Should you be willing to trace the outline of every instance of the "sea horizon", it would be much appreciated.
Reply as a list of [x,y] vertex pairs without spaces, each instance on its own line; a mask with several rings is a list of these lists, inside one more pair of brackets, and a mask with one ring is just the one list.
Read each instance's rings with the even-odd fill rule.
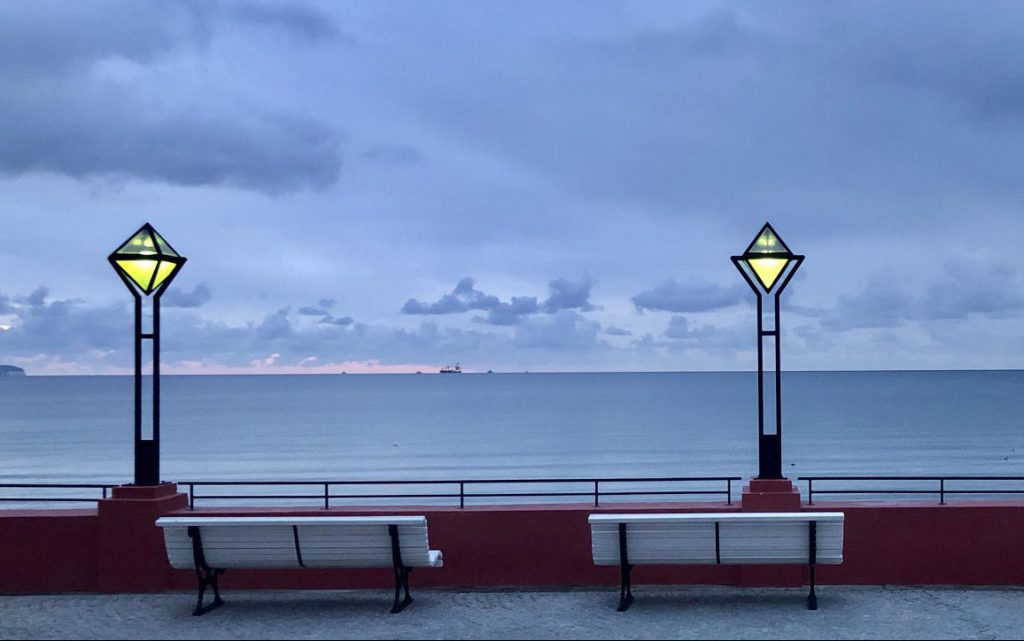
[[[464,370],[458,375],[527,375],[562,374],[600,374],[611,375],[646,374],[756,374],[756,369],[748,370],[523,370],[486,371]],[[385,372],[312,372],[308,373],[296,372],[265,372],[255,371],[243,373],[235,372],[228,373],[210,372],[171,373],[161,372],[161,379],[171,377],[266,377],[270,376],[293,377],[371,376],[400,376],[433,375],[442,373],[438,371]],[[1024,368],[1010,368],[988,367],[986,368],[882,368],[860,369],[786,369],[781,373],[820,373],[925,372],[1023,372]],[[104,377],[113,378],[134,376],[131,372],[124,373],[38,374],[29,373],[26,369],[25,377],[47,378]]]

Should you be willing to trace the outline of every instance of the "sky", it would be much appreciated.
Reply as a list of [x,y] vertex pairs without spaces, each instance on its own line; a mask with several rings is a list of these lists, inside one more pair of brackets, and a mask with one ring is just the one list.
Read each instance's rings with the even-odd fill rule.
[[400,1],[114,0],[99,2],[11,0],[0,6],[0,360],[36,374],[118,374],[132,371],[132,300],[105,257],[147,221],[189,260],[162,299],[164,373],[431,372],[458,361],[467,371],[698,371],[756,369],[755,298],[730,261],[769,220],[792,250],[808,257],[782,297],[783,366],[803,370],[1024,368],[1024,179],[1024,5],[1013,2],[840,2]]

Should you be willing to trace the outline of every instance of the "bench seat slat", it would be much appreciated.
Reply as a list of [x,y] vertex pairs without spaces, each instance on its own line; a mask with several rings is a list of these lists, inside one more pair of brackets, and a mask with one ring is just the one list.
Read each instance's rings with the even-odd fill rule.
[[[442,553],[429,550],[425,516],[397,516],[388,517],[163,517],[156,524],[163,528],[169,561],[174,568],[187,569],[194,567],[192,539],[187,534],[189,527],[199,527],[204,554],[208,565],[222,569],[241,568],[287,568],[310,567],[326,568],[387,567],[392,565],[392,545],[388,525],[397,526],[403,564],[409,567],[443,567]],[[295,547],[296,530],[302,557],[301,566]]]
[[[708,514],[694,513],[690,514],[595,514],[590,517],[593,559],[596,565],[619,565],[619,523],[627,523],[627,550],[630,564],[773,564],[807,563],[809,555],[809,522],[816,522],[816,559],[818,564],[837,564],[843,562],[843,513],[738,513]],[[715,528],[716,522],[719,529],[717,554]]]
[[156,524],[161,527],[173,527],[206,526],[221,525],[227,527],[251,527],[255,525],[310,525],[337,524],[350,526],[357,525],[415,525],[426,526],[426,516],[370,516],[348,517],[328,517],[161,517]]

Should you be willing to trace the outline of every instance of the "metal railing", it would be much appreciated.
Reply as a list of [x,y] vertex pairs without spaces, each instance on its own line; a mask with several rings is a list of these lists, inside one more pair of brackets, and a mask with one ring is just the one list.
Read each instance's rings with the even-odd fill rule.
[[68,503],[77,502],[86,503],[108,498],[111,489],[122,484],[117,483],[97,484],[71,484],[49,483],[5,483],[0,485],[0,491],[15,490],[101,490],[102,495],[89,497],[58,495],[59,496],[0,496],[0,503],[32,503],[39,502]]
[[[718,496],[731,506],[733,482],[741,481],[743,477],[659,477],[655,478],[598,478],[499,479],[399,481],[182,481],[179,486],[188,487],[190,509],[194,509],[197,501],[256,500],[317,500],[327,510],[335,500],[388,500],[457,499],[460,510],[465,508],[467,500],[480,499],[539,498],[586,498],[596,507],[600,506],[602,498],[615,497]],[[660,489],[607,489],[607,485],[626,484],[724,483],[725,487],[721,489],[666,490]],[[202,494],[196,489],[225,487],[246,488],[301,488],[299,493],[256,493]],[[481,486],[521,485],[534,486],[546,484],[552,486],[576,485],[582,487],[573,490],[552,488],[546,491],[473,491]],[[345,492],[344,488],[371,488],[376,487],[392,488],[401,487],[422,487],[425,491],[403,491],[380,493],[359,493]],[[309,488],[316,488],[316,492],[301,492]]]
[[[946,505],[946,497],[952,495],[1024,495],[1024,486],[1019,489],[1006,489],[998,487],[985,487],[965,488],[956,484],[966,482],[992,483],[997,482],[1016,482],[1024,484],[1024,476],[958,476],[799,476],[798,481],[807,481],[807,493],[808,505],[814,505],[814,495],[938,495],[940,505]],[[916,484],[931,483],[938,484],[931,488],[911,488],[879,489],[860,486],[825,489],[814,489],[815,482],[830,482],[860,483],[867,482],[898,483],[912,483]],[[955,484],[951,489],[947,484]]]
[[[586,498],[597,508],[604,498],[709,496],[722,498],[727,505],[732,505],[733,485],[744,477],[650,477],[436,480],[404,481],[186,481],[178,483],[179,487],[188,487],[189,509],[194,509],[197,501],[263,500],[314,501],[325,509],[340,500],[457,500],[459,508],[465,508],[468,501],[525,498]],[[937,496],[939,505],[947,505],[947,497],[968,495],[983,496],[1024,495],[1024,476],[800,476],[797,481],[806,482],[807,505],[814,505],[815,496]],[[89,503],[108,498],[118,483],[0,483],[0,504],[19,503]],[[201,493],[210,488],[297,488],[297,493],[265,491],[238,493]],[[701,489],[663,489],[650,487],[657,484],[705,484]],[[550,486],[533,491],[493,491],[492,486],[517,486],[529,487]],[[404,488],[397,491],[364,493],[352,491],[358,488]],[[82,496],[80,492],[66,494],[57,490],[91,490],[100,495]],[[725,484],[723,489],[706,489],[709,484]],[[885,484],[889,487],[865,487],[865,483]],[[648,486],[644,488],[622,488],[627,484]],[[1017,483],[1020,489],[1006,488],[1008,483]],[[418,488],[423,491],[404,491],[405,488]],[[819,489],[822,483],[829,484],[828,489]],[[913,487],[891,487],[903,483]]]

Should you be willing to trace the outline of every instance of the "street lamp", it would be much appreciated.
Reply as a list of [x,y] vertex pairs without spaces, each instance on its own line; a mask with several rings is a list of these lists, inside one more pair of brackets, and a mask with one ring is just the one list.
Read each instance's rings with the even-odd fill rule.
[[[146,223],[107,258],[133,296],[135,306],[135,486],[151,486],[160,484],[159,458],[160,418],[159,369],[160,324],[159,299],[186,261],[150,224]],[[152,429],[150,438],[145,438],[142,428],[142,363],[143,340],[150,340],[152,349]],[[143,296],[152,296],[152,331],[143,332]]]
[[[779,319],[780,296],[804,260],[804,256],[793,254],[770,224],[766,223],[742,255],[730,257],[757,297],[758,355],[759,464],[759,479],[782,479],[782,464],[781,361]],[[770,329],[765,329],[763,306],[763,297],[773,293],[774,303]],[[766,383],[774,388],[774,412],[766,408],[765,397]],[[774,366],[769,368],[767,380],[765,364],[766,342]],[[766,422],[766,415],[774,414],[774,419]]]

